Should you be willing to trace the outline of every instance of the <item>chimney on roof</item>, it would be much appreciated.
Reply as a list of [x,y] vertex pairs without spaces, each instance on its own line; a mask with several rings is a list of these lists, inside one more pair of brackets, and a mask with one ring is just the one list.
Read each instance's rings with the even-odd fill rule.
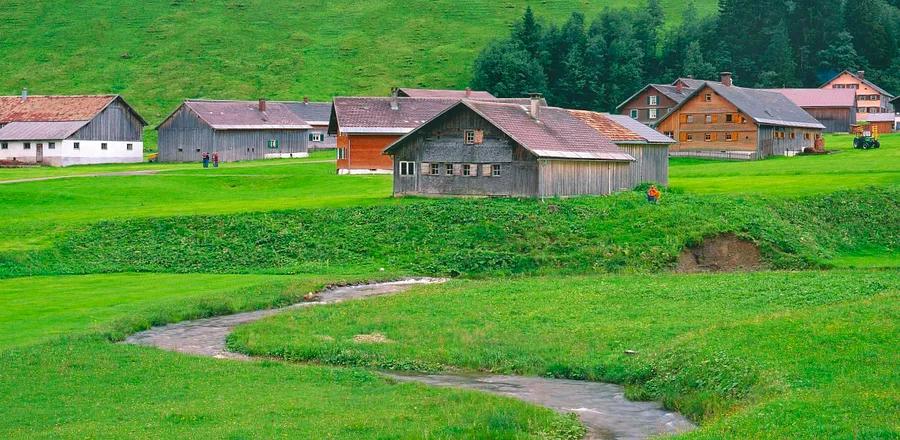
[[865,78],[865,72],[864,70],[860,70],[857,72],[857,76],[858,76],[860,80],[864,80]]
[[303,99],[303,103],[305,104],[309,104],[309,100],[308,96],[304,96]]
[[694,76],[692,75],[687,75],[687,78],[690,79],[694,79]]
[[258,110],[261,112],[265,112],[267,108],[267,105],[266,98],[259,98],[258,103]]
[[472,89],[470,87],[466,87],[465,92],[465,96],[466,98],[470,98],[472,93]]
[[732,73],[730,72],[721,72],[720,77],[720,81],[724,86],[728,87],[732,86]]
[[390,106],[391,110],[395,110],[393,111],[399,110],[399,99],[398,101],[399,88],[395,87],[394,86],[391,90],[391,95]]
[[676,93],[681,94],[683,91],[684,84],[681,80],[677,80],[675,85]]
[[530,106],[529,113],[533,119],[538,120],[543,97],[541,93],[529,93],[530,101]]
[[28,90],[27,88],[23,88],[21,96],[21,100],[24,101],[26,101],[28,97]]

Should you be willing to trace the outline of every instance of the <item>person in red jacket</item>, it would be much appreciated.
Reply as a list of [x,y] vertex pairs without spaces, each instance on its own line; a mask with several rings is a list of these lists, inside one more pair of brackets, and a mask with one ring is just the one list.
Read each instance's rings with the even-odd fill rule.
[[214,168],[218,168],[219,164],[219,156],[217,152],[214,152],[212,157],[213,161],[213,164]]
[[651,185],[647,192],[647,198],[648,202],[656,204],[659,200],[661,193],[658,188],[654,185]]

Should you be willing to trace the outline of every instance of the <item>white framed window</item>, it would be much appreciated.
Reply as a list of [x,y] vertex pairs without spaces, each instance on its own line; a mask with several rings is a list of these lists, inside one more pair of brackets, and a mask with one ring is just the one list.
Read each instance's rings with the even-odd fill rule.
[[711,142],[712,140],[712,134],[710,133],[705,133],[704,136],[704,141],[707,142]]
[[712,123],[713,121],[712,115],[707,114],[706,116],[705,114],[705,122],[708,123]]
[[324,141],[324,134],[320,132],[314,132],[309,134],[309,140],[312,142],[320,142]]
[[725,135],[725,141],[730,142],[734,140],[733,133],[729,132],[726,132]]
[[30,150],[31,148],[31,144],[27,142],[23,143],[23,148],[26,150]]
[[630,110],[630,117],[634,119],[638,119],[639,115],[639,111],[637,109],[634,109]]
[[500,177],[501,175],[501,165],[499,164],[493,164],[491,167],[491,176],[496,177]]
[[694,116],[690,114],[686,115],[686,122],[689,123],[693,123],[694,121]]
[[656,119],[658,116],[658,109],[652,108],[648,110],[649,114],[649,119]]
[[337,151],[337,159],[340,160],[345,160],[346,158],[346,149],[344,148],[338,148]]
[[711,102],[712,100],[712,94],[710,93],[706,93],[704,96],[705,103],[706,102]]
[[415,176],[415,162],[407,161],[400,161],[399,164],[400,176]]
[[101,143],[101,150],[108,150],[108,144],[106,143]]
[[49,142],[48,145],[48,149],[55,149],[56,145],[55,142]]
[[80,143],[78,142],[74,142],[73,145],[73,149],[76,150],[80,150]]
[[2,142],[4,143],[0,143],[0,149],[7,150],[8,148],[8,143],[6,142]]
[[474,145],[476,140],[476,134],[475,130],[465,130],[464,135],[464,143],[467,145]]
[[449,164],[445,164],[445,175],[453,175],[453,164],[447,163]]
[[462,172],[463,176],[472,176],[472,168],[470,164],[463,164],[462,167]]
[[126,150],[131,151],[133,151],[133,145],[132,143],[128,143],[127,145],[126,143]]
[[649,96],[648,97],[648,105],[654,105],[652,106],[658,105],[659,101],[658,96],[656,95],[651,95]]
[[440,164],[436,163],[432,163],[431,165],[430,163],[430,174],[433,175],[439,175],[440,173]]
[[694,140],[693,135],[692,133],[687,133],[686,136],[686,140],[688,141],[692,141]]
[[279,140],[277,139],[271,139],[267,141],[267,148],[272,149],[278,149],[279,147]]

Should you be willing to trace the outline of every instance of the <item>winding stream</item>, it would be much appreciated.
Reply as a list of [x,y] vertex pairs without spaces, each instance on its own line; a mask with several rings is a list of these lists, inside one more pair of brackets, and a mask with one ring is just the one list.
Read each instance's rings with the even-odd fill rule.
[[[563,412],[576,413],[588,429],[590,439],[643,439],[657,435],[687,432],[695,426],[678,413],[665,410],[657,402],[636,402],[625,399],[623,387],[616,385],[603,383],[521,376],[440,374],[430,375],[383,373],[386,377],[403,382],[416,382],[428,385],[472,389],[515,398]],[[129,336],[124,343],[157,347],[166,350],[225,359],[251,360],[247,355],[226,351],[226,337],[236,325],[252,322],[291,309],[334,303],[361,298],[402,292],[416,285],[439,283],[444,280],[426,278],[352,286],[335,287],[322,291],[316,302],[304,302],[278,309],[263,310],[189,321],[154,328]]]

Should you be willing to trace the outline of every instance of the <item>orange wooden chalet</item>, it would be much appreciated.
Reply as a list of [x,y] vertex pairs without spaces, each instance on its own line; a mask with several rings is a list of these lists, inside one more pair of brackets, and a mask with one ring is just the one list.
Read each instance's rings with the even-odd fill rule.
[[732,159],[758,159],[776,155],[792,156],[808,147],[812,148],[825,127],[808,113],[780,93],[733,86],[730,72],[722,74],[721,82],[707,82],[698,88],[655,125],[656,130],[678,141],[670,149],[670,155]]

